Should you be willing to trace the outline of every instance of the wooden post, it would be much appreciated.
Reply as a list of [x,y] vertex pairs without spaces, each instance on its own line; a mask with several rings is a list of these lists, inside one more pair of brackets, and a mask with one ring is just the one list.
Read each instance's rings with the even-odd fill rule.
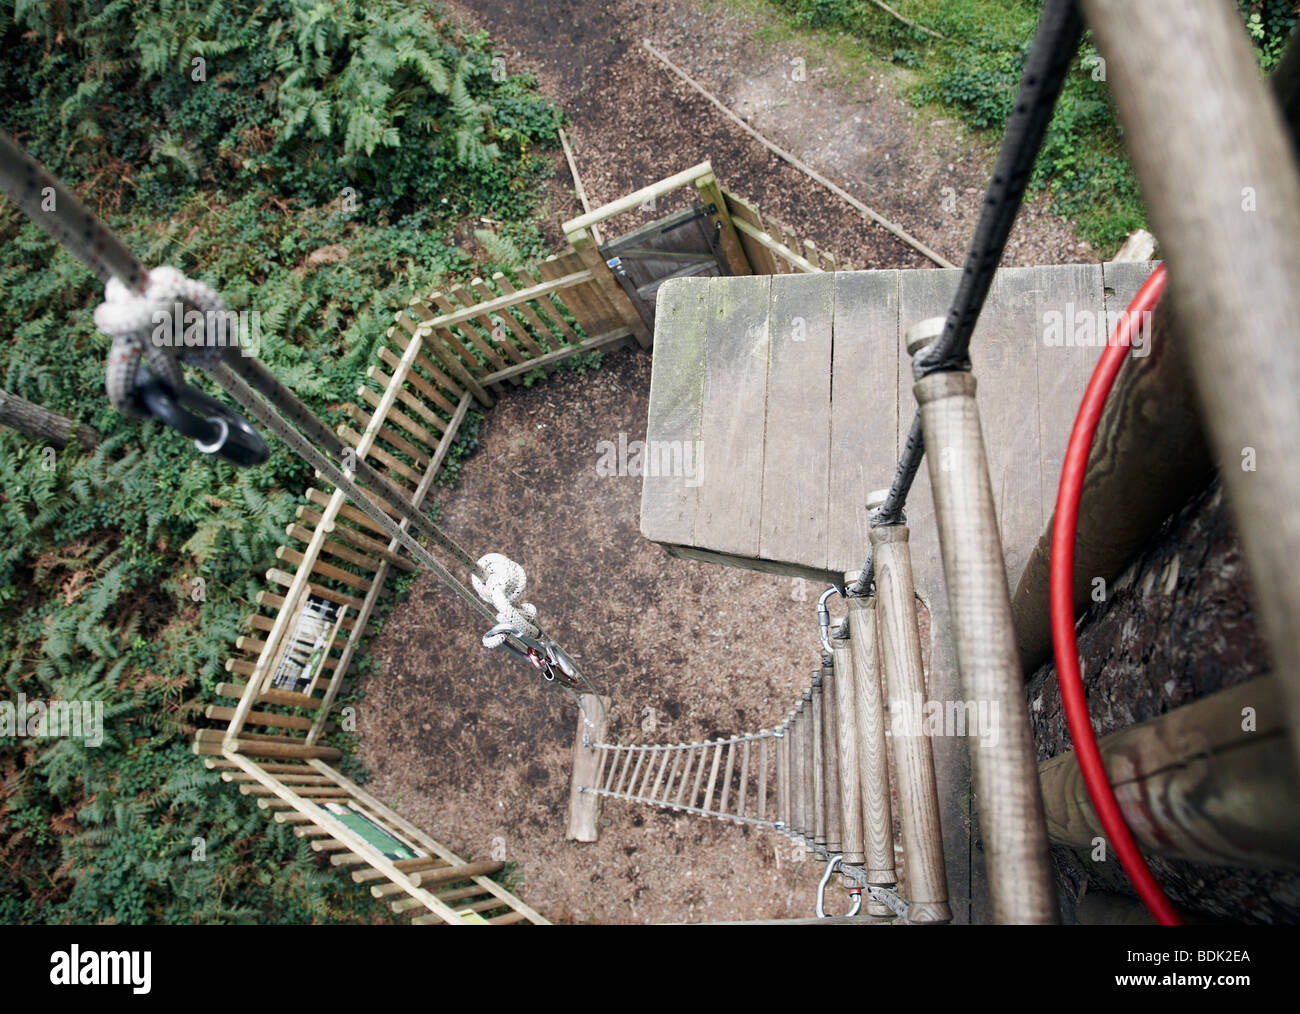
[[776,755],[775,761],[776,773],[776,796],[777,824],[787,829],[790,822],[787,804],[787,788],[789,780],[786,769],[786,760],[788,740],[788,732],[784,723],[775,731]]
[[1004,560],[975,394],[975,377],[958,371],[932,374],[914,385],[920,408],[958,666],[964,699],[980,715],[998,709],[999,737],[967,736],[995,922],[1050,924],[1059,921],[1055,885],[1050,859],[1022,674],[1016,649]]
[[1109,69],[1111,88],[1149,212],[1173,279],[1195,387],[1205,411],[1205,424],[1236,516],[1258,606],[1288,710],[1292,744],[1300,761],[1300,570],[1295,565],[1300,556],[1300,459],[1294,451],[1300,429],[1300,346],[1292,338],[1300,312],[1300,178],[1293,145],[1276,100],[1259,73],[1255,55],[1234,6],[1202,0],[1183,4],[1173,19],[1155,5],[1132,5],[1113,0],[1086,0],[1082,7]]
[[838,729],[836,718],[835,679],[833,655],[824,654],[821,672],[822,694],[822,733],[824,809],[826,816],[826,849],[831,854],[842,853],[843,845],[839,772]]
[[[931,744],[922,724],[925,689],[907,527],[899,525],[872,528],[870,538],[875,561],[880,647],[889,698],[890,727],[901,815],[906,895],[910,901],[909,919],[914,922],[943,922],[951,920],[944,863],[937,788]],[[932,455],[936,445],[927,445]],[[859,642],[856,630],[853,640]]]
[[804,814],[802,722],[802,713],[803,705],[801,700],[797,705],[791,724],[790,759],[791,789],[791,802],[792,808],[791,829],[802,836],[805,831]]
[[603,752],[594,745],[603,742],[606,733],[608,700],[592,694],[584,694],[579,697],[579,711],[573,753],[567,839],[583,842],[598,841],[601,796],[593,792],[581,792],[582,787],[598,788],[598,770]]
[[651,333],[631,300],[624,291],[601,255],[598,247],[588,228],[568,233],[565,237],[591,273],[603,297],[619,312],[624,324],[629,327],[642,348],[650,348],[652,341]]
[[[840,763],[839,802],[841,821],[843,861],[846,865],[862,866],[866,862],[863,819],[861,768],[859,762],[860,748],[858,743],[855,695],[856,680],[850,637],[832,637],[837,741]],[[888,792],[884,796],[888,807]]]
[[[1188,704],[1153,719],[1103,737],[1099,742],[1104,763],[1122,809],[1143,851],[1196,862],[1259,868],[1300,869],[1300,782],[1290,761],[1281,696],[1273,676],[1263,676]],[[1075,755],[1065,752],[1038,765],[1050,839],[1055,843],[1088,848],[1105,833],[1093,808]],[[1242,715],[1249,708],[1255,716],[1255,728],[1244,732]]]
[[729,213],[726,199],[714,173],[710,170],[694,180],[701,199],[708,206],[712,206],[715,210],[710,216],[718,231],[718,240],[733,275],[740,276],[752,274],[752,270],[741,244]]
[[814,842],[824,847],[827,841],[826,830],[824,754],[823,745],[823,728],[821,668],[813,670],[810,694],[811,719],[809,723],[810,743],[810,768],[812,773],[813,827]]
[[[880,646],[875,599],[849,598],[847,602],[851,657],[855,691],[853,706],[856,725],[857,762],[859,767],[865,828],[866,874],[869,883],[879,886],[894,886],[897,882],[894,846],[893,820],[887,752]],[[868,911],[874,915],[885,916],[893,913],[880,903],[868,902]],[[846,586],[857,580],[858,572],[846,576]],[[900,779],[900,802],[903,793]]]
[[811,687],[804,690],[800,734],[802,754],[801,758],[803,782],[801,788],[804,801],[804,817],[805,827],[803,833],[808,840],[809,852],[813,851],[812,846],[815,842],[817,822],[815,758],[814,747],[815,731],[813,721],[813,709],[812,692]]

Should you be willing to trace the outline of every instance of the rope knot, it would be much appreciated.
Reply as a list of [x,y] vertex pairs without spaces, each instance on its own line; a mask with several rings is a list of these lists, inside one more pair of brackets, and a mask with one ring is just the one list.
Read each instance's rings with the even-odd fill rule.
[[[97,328],[113,339],[105,388],[113,405],[123,412],[138,414],[135,404],[136,375],[144,359],[153,375],[179,390],[185,381],[178,360],[199,365],[210,364],[220,357],[228,340],[217,332],[227,309],[219,294],[208,285],[189,279],[175,267],[161,266],[150,270],[145,288],[135,293],[115,277],[106,284],[104,302],[94,309],[93,318]],[[201,315],[198,322],[191,316],[195,312]],[[202,324],[196,333],[195,323]]]
[[[537,613],[536,607],[530,603],[520,601],[526,587],[526,573],[518,563],[501,554],[492,553],[482,557],[476,562],[483,578],[476,574],[471,576],[473,587],[482,600],[495,608],[497,622],[510,625],[526,636],[536,638],[541,633],[533,621]],[[497,647],[506,639],[503,633],[483,640],[486,647]]]

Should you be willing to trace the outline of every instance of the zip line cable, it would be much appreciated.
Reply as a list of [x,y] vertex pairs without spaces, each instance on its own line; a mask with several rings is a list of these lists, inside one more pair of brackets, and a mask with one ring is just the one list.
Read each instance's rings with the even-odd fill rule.
[[[915,380],[938,371],[969,370],[969,343],[1024,197],[1024,193],[1082,33],[1082,22],[1074,0],[1048,0],[1042,12],[984,203],[942,334],[912,362]],[[915,413],[888,493],[882,504],[873,512],[871,527],[904,523],[903,509],[925,450],[919,408]],[[874,558],[870,549],[858,578],[846,589],[851,597],[867,595],[874,580]]]
[[[114,231],[5,133],[0,131],[0,187],[27,216],[105,283],[105,302],[95,311],[96,324],[113,338],[105,386],[116,408],[134,417],[157,417],[194,439],[199,450],[218,454],[237,465],[262,464],[270,454],[261,438],[236,412],[185,382],[181,363],[196,365],[208,372],[226,393],[312,467],[482,617],[496,624],[483,639],[485,647],[503,645],[567,689],[584,684],[600,701],[600,693],[572,659],[533,622],[536,610],[528,603],[515,604],[524,587],[522,567],[516,575],[499,561],[519,567],[497,553],[475,559],[350,447],[259,361],[245,354],[236,340],[217,346],[205,341],[204,347],[163,348],[149,338],[157,312],[172,313],[176,303],[200,309],[210,326],[213,314],[227,312],[217,292],[167,266],[148,271]],[[376,503],[376,498],[470,570],[477,595],[465,586],[434,555]],[[374,498],[355,483],[354,476],[369,485]],[[348,465],[341,469],[324,451]],[[497,605],[495,614],[484,601]]]

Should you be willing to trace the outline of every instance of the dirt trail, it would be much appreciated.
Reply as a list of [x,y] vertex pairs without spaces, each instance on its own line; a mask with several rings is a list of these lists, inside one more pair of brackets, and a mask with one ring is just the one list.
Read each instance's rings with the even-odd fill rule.
[[[967,146],[949,124],[928,124],[873,81],[848,86],[812,54],[758,44],[759,24],[683,0],[606,3],[595,0],[476,0],[449,4],[452,15],[490,31],[512,70],[533,69],[546,93],[565,109],[592,204],[602,204],[708,157],[724,184],[856,268],[926,267],[928,262],[758,145],[644,52],[646,37],[763,131],[957,263],[971,230],[990,161],[988,152]],[[818,657],[813,585],[670,558],[639,535],[640,479],[596,476],[597,441],[644,438],[650,370],[646,354],[625,350],[585,377],[562,373],[533,388],[512,390],[487,416],[478,453],[465,464],[456,491],[439,496],[447,529],[474,552],[505,551],[528,567],[530,594],[546,624],[616,699],[609,738],[621,742],[682,742],[769,727],[784,715]],[[556,922],[659,922],[810,916],[819,869],[779,834],[608,802],[599,843],[584,845],[563,841],[576,710],[564,694],[546,691],[522,666],[480,648],[478,624],[431,577],[423,574],[372,646],[382,676],[368,680],[359,718],[363,760],[375,774],[373,792],[467,857],[484,858],[500,847],[519,864],[522,897]],[[1007,258],[1010,264],[1092,260],[1063,222],[1030,206]],[[560,243],[559,221],[580,212],[564,169],[551,189],[547,232]],[[805,59],[807,80],[791,80],[797,57]],[[943,187],[951,187],[956,209],[945,212]]]
[[[889,92],[884,74],[851,75],[812,43],[761,43],[764,21],[732,13],[713,0],[457,0],[447,6],[454,17],[489,31],[511,70],[533,70],[543,91],[568,113],[579,169],[594,207],[708,158],[724,185],[837,257],[861,268],[930,267],[931,263],[765,149],[643,49],[647,39],[759,130],[958,265],[977,217],[993,154],[950,120],[933,120]],[[1038,199],[1026,203],[1005,257],[1006,265],[1096,261],[1098,256]],[[553,223],[581,211],[570,195],[555,200]]]

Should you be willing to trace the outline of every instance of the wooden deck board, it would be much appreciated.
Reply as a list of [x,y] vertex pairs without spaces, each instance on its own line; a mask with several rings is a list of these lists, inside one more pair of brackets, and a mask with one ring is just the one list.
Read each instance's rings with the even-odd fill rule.
[[834,571],[848,571],[861,567],[869,544],[869,523],[865,505],[868,493],[889,483],[895,466],[899,414],[895,380],[900,352],[900,343],[880,340],[878,336],[896,332],[898,317],[898,274],[892,271],[836,274],[831,401],[831,462],[828,516],[828,567]]
[[[661,287],[657,301],[656,331],[664,335],[663,345],[657,347],[652,366],[651,398],[655,407],[648,420],[646,441],[682,441],[698,447],[706,368],[705,339],[705,314],[709,280],[690,278],[670,281]],[[698,502],[698,485],[688,483],[685,476],[648,475],[644,476],[640,531],[650,541],[689,544],[693,538]]]
[[709,281],[705,323],[707,370],[704,385],[701,433],[709,436],[699,444],[700,480],[693,543],[743,557],[758,557],[760,548],[760,511],[763,490],[764,432],[768,380],[770,276],[755,275]]
[[[772,278],[767,408],[764,439],[760,555],[771,560],[801,560],[814,567],[826,568],[828,524],[832,323],[835,285],[834,275],[822,273]],[[717,482],[727,482],[727,477],[714,477]]]
[[[1053,513],[1062,464],[1071,429],[1090,375],[1100,353],[1100,347],[1087,347],[1066,339],[1070,336],[1068,319],[1078,323],[1078,315],[1105,308],[1102,290],[1102,270],[1100,265],[1071,265],[1058,268],[1040,269],[1041,285],[1044,290],[1039,299],[1040,317],[1038,356],[1039,438],[1039,477],[1041,493],[1040,532],[1049,522]],[[1057,320],[1046,318],[1052,312],[1059,314],[1060,342],[1058,346]],[[1014,577],[1018,577],[1025,561],[1022,557]]]

